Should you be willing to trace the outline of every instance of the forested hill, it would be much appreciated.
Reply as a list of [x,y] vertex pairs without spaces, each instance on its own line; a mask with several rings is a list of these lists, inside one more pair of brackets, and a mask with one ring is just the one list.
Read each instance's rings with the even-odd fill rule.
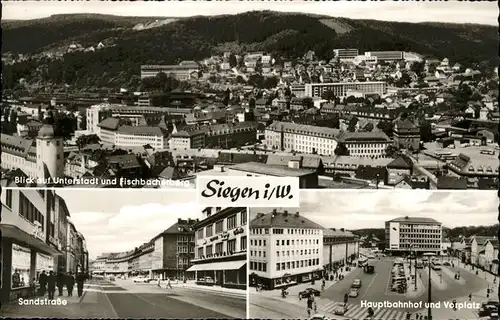
[[[241,52],[258,50],[277,54],[287,59],[301,56],[309,50],[314,50],[319,58],[327,59],[332,57],[332,48],[358,48],[360,52],[372,50],[399,50],[412,51],[439,58],[447,57],[452,61],[467,64],[484,63],[494,65],[497,61],[498,30],[494,26],[388,22],[371,20],[355,20],[294,13],[280,13],[269,11],[257,11],[240,14],[209,17],[200,16],[188,18],[172,19],[156,27],[140,30],[134,27],[138,24],[168,18],[155,18],[119,17],[100,15],[57,15],[49,18],[26,21],[10,21],[3,24],[3,52],[30,54],[44,52],[76,42],[85,47],[95,45],[100,42],[113,45],[95,52],[79,52],[66,54],[64,61],[43,61],[40,69],[40,60],[35,63],[24,62],[22,66],[7,67],[8,75],[15,82],[20,76],[29,80],[44,79],[50,82],[77,85],[88,83],[115,85],[126,85],[133,75],[138,75],[140,64],[163,63],[176,63],[182,60],[196,60],[225,51]],[[61,70],[67,70],[67,76]],[[42,69],[46,74],[40,75]],[[107,80],[103,81],[103,73]]]

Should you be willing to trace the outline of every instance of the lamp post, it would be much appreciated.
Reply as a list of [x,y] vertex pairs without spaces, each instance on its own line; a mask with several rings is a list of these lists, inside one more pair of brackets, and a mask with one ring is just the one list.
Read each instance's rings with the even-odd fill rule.
[[428,320],[432,320],[431,299],[431,265],[429,260],[428,262]]

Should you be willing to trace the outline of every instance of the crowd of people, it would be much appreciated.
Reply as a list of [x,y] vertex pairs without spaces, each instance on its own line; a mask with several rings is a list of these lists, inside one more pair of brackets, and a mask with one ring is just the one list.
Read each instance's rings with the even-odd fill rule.
[[49,299],[54,299],[55,294],[57,288],[58,296],[63,296],[64,292],[64,288],[66,287],[68,297],[73,295],[73,290],[76,283],[76,286],[78,297],[81,297],[83,294],[83,288],[85,281],[87,281],[88,277],[85,273],[81,272],[74,274],[71,272],[66,273],[62,272],[55,273],[50,270],[48,274],[44,271],[42,271],[38,278],[39,289],[36,293],[36,280],[34,277],[30,285],[33,291],[33,295],[45,296],[46,292]]

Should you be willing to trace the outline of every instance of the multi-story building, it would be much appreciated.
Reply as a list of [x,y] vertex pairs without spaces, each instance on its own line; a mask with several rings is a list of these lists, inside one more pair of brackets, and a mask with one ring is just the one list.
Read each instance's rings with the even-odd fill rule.
[[345,62],[352,61],[355,57],[359,55],[359,50],[357,49],[350,49],[345,48],[341,49],[335,49],[333,50],[335,55],[341,62]]
[[265,129],[265,139],[267,147],[272,149],[284,151],[295,151],[303,153],[314,153],[324,155],[334,155],[334,151],[337,146],[337,135],[341,132],[337,129],[292,123],[275,121]]
[[250,254],[249,258],[250,264],[249,268],[251,285],[254,286],[260,283],[269,289],[277,288],[311,281],[322,277],[324,261],[323,246],[323,227],[299,214],[286,211],[280,212],[275,210],[266,214],[260,213],[250,224]]
[[171,149],[187,149],[210,148],[232,148],[246,145],[247,144],[255,142],[257,137],[257,123],[249,121],[247,122],[241,122],[209,125],[201,126],[195,125],[191,126],[187,126],[181,129],[174,128],[169,139],[169,145]]
[[365,56],[370,57],[377,57],[378,61],[392,61],[403,60],[404,58],[404,52],[402,51],[372,51],[370,52],[365,52]]
[[29,283],[32,278],[37,279],[42,272],[56,271],[69,271],[70,261],[65,253],[71,240],[68,236],[68,231],[72,225],[69,221],[69,212],[64,201],[53,190],[33,189],[8,189],[1,192],[2,212],[2,219],[0,226],[2,233],[2,273],[1,302],[27,297],[30,293]]
[[420,149],[420,128],[408,118],[403,120],[398,118],[394,121],[393,134],[394,143],[397,148],[406,149],[410,149],[415,151]]
[[98,257],[91,263],[90,262],[90,267],[89,271],[94,275],[104,275],[106,268],[106,260],[107,256],[106,255],[102,255]]
[[393,145],[393,141],[383,132],[344,132],[338,136],[338,142],[344,144],[349,151],[349,155],[353,156],[362,157],[371,157],[373,158],[384,157],[386,148],[390,145]]
[[411,252],[424,253],[433,253],[438,254],[441,252],[442,234],[442,224],[434,219],[430,218],[404,216],[396,218],[385,222],[386,246],[386,250],[396,254],[407,254]]
[[149,77],[153,77],[160,73],[164,73],[177,79],[183,81],[181,80],[197,79],[199,75],[200,68],[198,64],[194,62],[188,63],[182,63],[178,65],[141,65],[141,79]]
[[160,127],[140,126],[133,126],[124,124],[120,119],[111,117],[104,120],[99,124],[99,136],[102,142],[108,144],[120,147],[141,147],[148,144],[155,149],[164,149],[168,147],[168,131],[164,128]]
[[359,238],[351,232],[342,228],[338,229],[334,228],[324,229],[323,234],[323,264],[325,268],[331,271],[347,265],[359,257]]
[[208,207],[203,210],[205,218],[194,225],[195,233],[195,258],[191,267],[186,271],[195,273],[194,277],[201,285],[208,276],[214,281],[216,286],[241,289],[246,290],[247,278],[246,264],[247,258],[247,208],[233,207],[226,208],[216,207],[217,208]]
[[86,127],[89,134],[95,134],[99,135],[99,125],[103,120],[112,116],[112,112],[110,108],[112,106],[109,104],[100,104],[94,105],[89,107],[86,111]]
[[353,93],[370,94],[377,94],[382,95],[387,92],[387,86],[385,82],[370,82],[347,82],[325,83],[315,83],[305,84],[305,96],[310,97],[321,97],[324,92],[331,91],[335,96],[340,98],[347,97]]
[[52,184],[51,178],[60,178],[64,176],[64,149],[62,137],[58,136],[53,125],[46,123],[40,129],[36,139],[31,139],[3,134],[1,136],[1,168],[6,169],[18,169],[24,172],[28,176],[32,178],[39,179],[39,184]]
[[302,98],[306,96],[306,88],[305,84],[293,84],[290,86],[290,90],[291,94],[298,98]]
[[195,256],[194,225],[200,221],[193,219],[178,219],[177,223],[174,224],[151,240],[154,245],[154,249],[152,253],[152,264],[151,268],[153,278],[157,278],[164,279],[169,278],[171,279],[176,278],[178,279],[189,278],[189,274],[184,273],[190,267]]

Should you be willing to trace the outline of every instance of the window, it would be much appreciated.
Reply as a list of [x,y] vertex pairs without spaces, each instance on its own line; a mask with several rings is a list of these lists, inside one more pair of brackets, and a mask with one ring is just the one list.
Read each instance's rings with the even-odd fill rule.
[[223,231],[223,220],[217,222],[215,228],[216,228],[215,232],[217,233],[215,234],[220,233]]
[[276,245],[279,246],[280,242],[279,240],[276,240]]
[[213,234],[213,224],[210,225],[206,227],[206,232],[205,230],[206,237],[211,237]]
[[246,210],[240,213],[241,226],[242,225],[246,225],[247,223],[247,214]]
[[222,243],[217,243],[215,249],[215,253],[222,253],[223,251],[223,243],[221,242]]
[[197,232],[197,239],[203,239],[204,237],[204,229],[202,228],[203,229],[199,229]]
[[236,250],[236,239],[232,239],[232,240],[227,241],[227,251],[232,252],[234,253]]
[[237,226],[236,215],[233,215],[227,218],[227,230],[229,230],[233,229]]
[[6,206],[10,208],[12,208],[12,190],[8,189],[6,191]]
[[241,251],[246,251],[247,247],[247,237],[245,236],[243,237],[241,237],[240,241],[240,245]]
[[199,247],[201,248],[198,248],[198,254],[197,258],[198,258],[200,259],[203,255],[203,247]]
[[208,256],[213,254],[213,245],[210,245],[206,247],[206,255]]
[[263,272],[267,272],[267,263],[262,263],[262,270]]
[[280,263],[276,263],[276,271],[280,271]]

